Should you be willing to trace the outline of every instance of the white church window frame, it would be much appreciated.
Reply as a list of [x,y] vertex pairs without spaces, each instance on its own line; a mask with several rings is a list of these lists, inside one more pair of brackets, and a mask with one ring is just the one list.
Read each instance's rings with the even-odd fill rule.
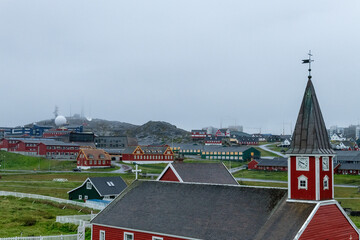
[[100,240],[105,240],[105,231],[104,230],[100,230],[99,239]]
[[134,234],[129,232],[124,232],[124,240],[134,240]]
[[308,188],[308,178],[306,176],[302,175],[298,177],[298,189],[303,189],[307,190]]
[[152,240],[163,240],[163,238],[162,237],[158,237],[154,236],[153,235]]
[[329,188],[329,178],[326,174],[323,179],[323,188],[324,190],[328,190]]

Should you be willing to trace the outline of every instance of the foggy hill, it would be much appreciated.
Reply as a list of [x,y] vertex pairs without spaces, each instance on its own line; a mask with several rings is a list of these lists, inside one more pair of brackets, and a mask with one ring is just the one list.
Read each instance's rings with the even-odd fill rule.
[[136,137],[140,145],[141,144],[162,144],[166,143],[170,144],[172,142],[176,143],[187,142],[191,142],[191,137],[190,133],[182,129],[177,128],[176,126],[166,122],[158,121],[150,121],[145,124],[133,129],[127,130],[128,136]]
[[[182,129],[177,128],[176,126],[166,122],[160,121],[150,121],[141,126],[128,123],[116,121],[111,121],[100,119],[91,119],[91,121],[85,118],[71,117],[67,117],[68,125],[74,126],[83,125],[84,127],[84,131],[87,132],[91,131],[100,136],[108,136],[125,135],[131,137],[136,137],[139,143],[143,145],[156,144],[161,144],[175,142],[173,143],[187,142],[191,141],[191,137],[190,133]],[[36,124],[40,126],[49,126],[56,127],[54,123],[54,119],[50,119],[37,122]],[[31,126],[32,124],[26,125]]]

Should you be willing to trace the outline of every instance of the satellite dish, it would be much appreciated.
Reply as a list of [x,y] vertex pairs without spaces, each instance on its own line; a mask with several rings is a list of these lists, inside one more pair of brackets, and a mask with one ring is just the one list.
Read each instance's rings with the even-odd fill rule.
[[55,122],[56,126],[62,126],[66,124],[67,122],[66,118],[65,117],[60,115],[61,116],[57,116],[55,119]]

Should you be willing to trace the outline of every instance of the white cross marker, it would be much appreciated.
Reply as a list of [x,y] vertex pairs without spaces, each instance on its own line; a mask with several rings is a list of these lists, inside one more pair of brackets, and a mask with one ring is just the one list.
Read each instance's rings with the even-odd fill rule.
[[138,166],[136,163],[136,169],[131,171],[134,173],[135,171],[136,177],[136,181],[138,178],[138,172],[141,172],[143,170],[139,169],[138,170]]

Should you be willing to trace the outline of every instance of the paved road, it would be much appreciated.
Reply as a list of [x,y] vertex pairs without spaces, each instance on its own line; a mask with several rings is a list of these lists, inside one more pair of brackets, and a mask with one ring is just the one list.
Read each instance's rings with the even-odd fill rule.
[[132,167],[130,166],[118,163],[114,163],[112,164],[118,167],[120,167],[120,169],[112,171],[110,172],[113,173],[126,173],[128,171],[132,170]]
[[272,145],[274,143],[269,143],[271,144],[259,145],[257,146],[264,150],[275,154],[282,157],[287,158],[287,156],[279,152],[271,150],[272,149],[267,148],[268,145]]
[[230,173],[234,173],[238,171],[246,169],[247,165],[242,165],[244,166],[229,169]]

